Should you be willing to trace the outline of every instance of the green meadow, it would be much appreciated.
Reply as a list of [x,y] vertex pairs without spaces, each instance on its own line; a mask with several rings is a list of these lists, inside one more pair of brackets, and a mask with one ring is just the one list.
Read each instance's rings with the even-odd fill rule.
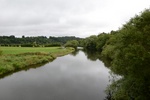
[[49,53],[53,53],[57,52],[55,53],[65,51],[65,49],[61,49],[61,47],[0,47],[0,50],[2,50],[2,53],[3,55],[8,54],[17,54],[29,52],[38,52]]
[[18,70],[25,69],[27,67],[33,66],[41,64],[44,64],[48,62],[53,61],[56,57],[65,55],[70,53],[74,51],[74,49],[73,48],[69,48],[53,47],[0,47],[1,54],[0,57],[0,75],[4,75],[5,74],[14,72]]

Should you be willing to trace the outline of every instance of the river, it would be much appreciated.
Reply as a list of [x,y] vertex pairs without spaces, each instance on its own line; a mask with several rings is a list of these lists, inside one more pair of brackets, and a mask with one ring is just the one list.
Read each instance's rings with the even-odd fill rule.
[[109,83],[109,76],[110,76],[108,68],[104,66],[103,62],[99,60],[94,61],[87,58],[86,54],[82,51],[80,51],[76,54],[71,54],[61,57],[59,57],[52,62],[46,64],[40,67],[34,69],[34,68],[17,72],[9,76],[0,79],[0,100],[103,100],[106,96],[105,92],[104,91],[107,86]]

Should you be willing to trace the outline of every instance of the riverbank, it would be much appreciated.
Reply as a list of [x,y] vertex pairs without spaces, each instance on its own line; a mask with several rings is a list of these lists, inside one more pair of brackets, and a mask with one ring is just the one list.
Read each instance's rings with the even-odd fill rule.
[[2,55],[0,57],[1,57],[0,62],[0,75],[3,75],[8,73],[17,72],[15,71],[23,69],[27,67],[28,67],[32,66],[31,67],[35,65],[44,64],[48,62],[52,61],[57,57],[65,55],[70,53],[74,51],[74,49],[72,48],[64,48],[66,49],[58,47],[41,48],[29,48],[13,47],[2,47],[0,48],[2,51]]

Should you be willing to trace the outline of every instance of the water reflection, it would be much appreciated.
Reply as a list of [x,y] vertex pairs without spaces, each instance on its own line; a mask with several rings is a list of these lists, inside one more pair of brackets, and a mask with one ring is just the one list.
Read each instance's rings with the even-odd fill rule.
[[84,52],[88,59],[92,60],[93,61],[97,61],[95,60],[99,59],[99,53],[95,52],[88,51],[84,51]]
[[[97,61],[95,60],[103,61],[103,62],[106,68],[107,66],[109,69],[110,65],[110,59],[103,58],[100,53],[93,51],[94,52],[90,51],[84,51],[84,52],[87,57],[87,59],[91,60],[92,61]],[[112,88],[110,87],[112,83],[114,83],[118,80],[120,79],[117,79],[121,77],[119,76],[118,76],[110,71],[108,72],[110,73],[109,80],[109,84],[107,84],[107,88],[105,90],[106,95],[104,99],[105,100],[114,100],[112,97],[113,92],[114,92]]]
[[91,55],[90,57],[85,53],[81,51],[77,51],[70,55],[65,56],[63,57],[59,57],[55,60],[54,61],[43,66],[35,69],[31,69],[27,71],[21,71],[14,74],[8,77],[6,77],[0,80],[0,100],[103,100],[106,96],[105,92],[104,92],[106,87],[109,82],[109,69],[106,68],[103,63],[97,59],[98,60],[93,60],[93,58]]
[[[85,52],[85,53],[87,56],[87,58],[93,61],[97,61],[98,59],[104,62],[104,65],[112,70],[111,74],[109,75],[112,76],[108,79],[110,79],[110,85],[109,83],[105,91],[107,95],[104,100],[149,100],[150,96],[150,88],[149,90],[150,84],[149,78],[150,74],[150,70],[149,65],[148,60],[149,59],[145,60],[145,62],[143,67],[141,63],[143,63],[144,62],[139,62],[139,64],[141,64],[139,68],[139,65],[132,65],[132,63],[128,65],[128,69],[124,70],[121,69],[124,67],[115,65],[112,68],[111,65],[111,59],[109,59],[102,57],[99,53],[91,52]],[[122,64],[120,65],[125,65],[126,62],[121,62]],[[120,63],[118,60],[117,63]],[[119,73],[116,73],[117,72]]]
[[75,51],[71,53],[71,55],[76,56],[79,52],[81,50],[77,49]]

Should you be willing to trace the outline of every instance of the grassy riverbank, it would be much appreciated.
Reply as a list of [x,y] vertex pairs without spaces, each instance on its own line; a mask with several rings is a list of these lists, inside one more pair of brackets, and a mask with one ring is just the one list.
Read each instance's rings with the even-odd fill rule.
[[23,69],[30,66],[32,67],[34,65],[43,64],[54,60],[56,57],[65,55],[72,52],[73,50],[72,48],[68,48],[64,49],[59,47],[49,47],[45,48],[45,47],[34,48],[18,47],[0,47],[0,50],[2,50],[2,54],[0,59],[0,75],[2,75],[8,73],[14,72],[18,70]]

